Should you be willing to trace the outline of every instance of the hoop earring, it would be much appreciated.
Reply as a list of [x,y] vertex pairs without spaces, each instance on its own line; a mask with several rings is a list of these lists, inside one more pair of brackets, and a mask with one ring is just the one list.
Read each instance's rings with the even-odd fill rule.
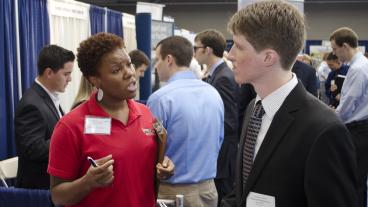
[[101,88],[98,88],[97,95],[97,101],[101,102],[103,98],[103,94],[104,96],[103,91]]

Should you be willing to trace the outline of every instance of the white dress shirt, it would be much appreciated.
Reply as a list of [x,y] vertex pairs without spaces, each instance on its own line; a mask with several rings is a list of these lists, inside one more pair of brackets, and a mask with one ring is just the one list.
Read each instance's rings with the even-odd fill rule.
[[60,106],[59,94],[58,93],[49,91],[36,77],[35,82],[38,84],[45,90],[53,102],[58,113],[60,118],[62,117],[62,114],[61,114],[59,106]]
[[262,124],[257,138],[254,155],[254,160],[262,143],[271,124],[275,114],[280,108],[286,98],[295,87],[298,83],[297,79],[296,74],[292,73],[292,79],[287,82],[287,83],[283,85],[261,100],[261,98],[257,95],[255,103],[259,100],[263,101],[262,102],[262,105],[265,111],[265,113],[263,117],[262,118]]

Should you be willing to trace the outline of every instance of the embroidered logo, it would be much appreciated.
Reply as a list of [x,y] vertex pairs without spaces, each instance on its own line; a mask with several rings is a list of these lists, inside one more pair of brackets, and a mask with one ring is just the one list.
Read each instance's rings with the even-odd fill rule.
[[142,132],[147,136],[151,136],[155,135],[155,131],[152,129],[148,129],[142,128]]

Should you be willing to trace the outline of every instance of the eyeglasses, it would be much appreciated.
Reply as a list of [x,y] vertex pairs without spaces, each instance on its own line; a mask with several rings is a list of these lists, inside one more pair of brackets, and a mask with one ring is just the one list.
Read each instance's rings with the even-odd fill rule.
[[194,52],[195,52],[200,48],[206,48],[206,46],[194,46],[193,49],[194,47]]

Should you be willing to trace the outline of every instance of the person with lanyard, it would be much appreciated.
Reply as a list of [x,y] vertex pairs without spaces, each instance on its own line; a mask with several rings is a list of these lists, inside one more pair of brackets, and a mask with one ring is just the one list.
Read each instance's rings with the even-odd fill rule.
[[368,60],[358,49],[358,36],[351,28],[343,27],[334,31],[330,36],[331,45],[333,52],[341,62],[348,62],[350,66],[343,85],[341,91],[340,103],[336,109],[336,112],[344,123],[350,132],[354,141],[357,154],[359,191],[359,207],[367,207],[367,185],[368,163],[368,94]]
[[77,56],[78,65],[84,77],[97,89],[88,100],[80,105],[62,118],[56,126],[51,140],[48,172],[51,178],[51,184],[50,189],[53,201],[56,205],[97,207],[102,206],[107,207],[120,206],[139,207],[143,206],[154,207],[156,203],[155,178],[166,179],[173,175],[174,165],[166,156],[162,163],[156,165],[158,150],[157,140],[153,125],[155,118],[147,107],[134,101],[136,90],[135,72],[129,56],[125,50],[122,38],[110,33],[99,33],[80,43]]
[[353,143],[346,128],[331,108],[309,93],[291,70],[297,55],[303,47],[305,34],[304,18],[297,8],[286,1],[279,1],[269,0],[256,2],[240,10],[231,17],[228,27],[233,35],[234,44],[229,53],[228,58],[233,62],[235,79],[239,84],[250,83],[254,86],[257,96],[248,106],[244,121],[238,150],[234,191],[222,200],[221,207],[227,207],[279,206],[284,207],[357,207],[357,185],[355,152]]
[[57,121],[62,117],[64,113],[59,104],[59,93],[63,93],[68,84],[71,80],[71,74],[73,70],[74,61],[75,57],[73,52],[56,45],[47,45],[41,49],[38,58],[38,75],[33,84],[29,89],[25,91],[16,108],[14,121],[15,131],[15,140],[18,158],[18,169],[17,174],[16,187],[23,188],[49,189],[50,183],[50,179],[47,173],[47,165],[49,157],[49,151],[50,139]]

